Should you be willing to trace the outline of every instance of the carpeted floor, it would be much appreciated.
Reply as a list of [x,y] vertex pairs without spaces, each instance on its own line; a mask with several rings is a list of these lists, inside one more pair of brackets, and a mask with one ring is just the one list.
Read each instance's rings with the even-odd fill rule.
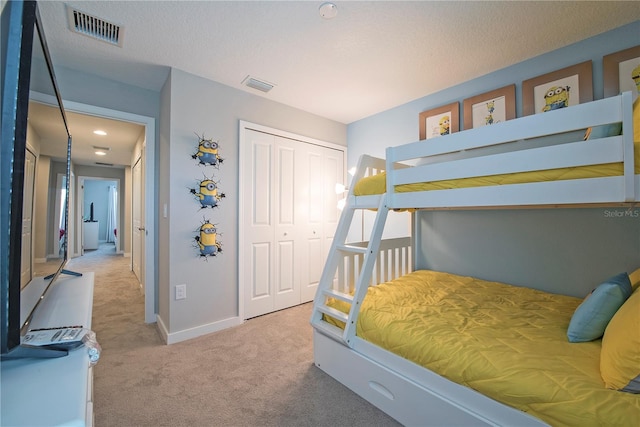
[[308,321],[311,313],[311,304],[305,304],[249,320],[240,326],[169,346],[164,345],[153,325],[144,324],[144,298],[139,289],[139,284],[130,269],[130,259],[116,255],[112,245],[102,245],[99,249],[69,262],[68,270],[95,272],[93,327],[103,351],[94,371],[94,408],[96,427],[117,426],[338,426],[398,426],[395,421],[313,366],[312,331]]

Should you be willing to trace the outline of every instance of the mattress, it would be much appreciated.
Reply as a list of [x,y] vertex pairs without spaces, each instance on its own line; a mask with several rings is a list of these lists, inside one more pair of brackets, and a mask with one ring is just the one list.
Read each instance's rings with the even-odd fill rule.
[[[568,168],[563,168],[540,171],[493,175],[480,177],[413,183],[395,186],[395,192],[412,192],[490,186],[525,183],[558,181],[562,180],[619,176],[624,174],[622,164],[615,164],[609,164]],[[386,192],[386,172],[363,178],[356,183],[354,190],[355,196],[382,194]],[[640,160],[640,156],[636,155],[636,164],[635,173],[640,175],[640,168],[638,164]]]
[[[640,396],[606,389],[600,376],[599,363],[601,340],[584,343],[568,343],[566,333],[570,318],[581,300],[573,297],[551,294],[535,290],[449,274],[423,270],[370,288],[363,302],[357,325],[357,336],[429,369],[455,382],[469,387],[498,401],[531,414],[554,426],[627,425],[640,418]],[[349,305],[340,301],[332,301],[330,305],[347,312]]]

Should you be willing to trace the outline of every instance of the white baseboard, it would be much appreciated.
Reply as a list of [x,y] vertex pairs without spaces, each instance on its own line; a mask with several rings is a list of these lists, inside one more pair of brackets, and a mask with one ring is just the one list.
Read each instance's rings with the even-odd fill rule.
[[167,328],[160,315],[157,315],[157,327],[166,344],[169,345],[212,333],[235,326],[237,326],[243,323],[240,317],[234,317],[196,327],[176,332],[169,333]]

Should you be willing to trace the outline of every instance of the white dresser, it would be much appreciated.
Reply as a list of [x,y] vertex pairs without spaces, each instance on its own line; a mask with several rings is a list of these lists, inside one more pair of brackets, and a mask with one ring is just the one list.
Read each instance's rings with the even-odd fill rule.
[[91,250],[98,249],[99,245],[99,221],[95,221],[91,222],[83,222],[83,246],[85,250]]
[[[86,346],[81,346],[63,357],[52,359],[30,359],[6,360],[1,362],[1,401],[0,426],[93,426],[93,374]],[[29,328],[42,328],[80,325],[91,329],[94,279],[94,273],[86,273],[79,277],[61,275],[51,288],[46,297],[37,309]]]

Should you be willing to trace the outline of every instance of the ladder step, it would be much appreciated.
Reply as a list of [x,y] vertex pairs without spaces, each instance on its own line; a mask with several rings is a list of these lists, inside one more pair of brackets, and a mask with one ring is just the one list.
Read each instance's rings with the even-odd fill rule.
[[346,313],[325,305],[317,305],[317,310],[338,320],[343,322],[346,324],[348,319],[348,315]]
[[320,320],[313,323],[314,328],[315,328],[326,335],[340,342],[343,342],[343,335],[344,331],[342,329],[323,320]]
[[365,254],[367,253],[367,249],[368,248],[364,247],[349,245],[339,245],[338,244],[337,249],[344,252],[355,253]]
[[333,289],[327,289],[323,290],[323,292],[326,296],[335,298],[348,303],[352,303],[353,301],[353,296],[350,294],[346,293]]

